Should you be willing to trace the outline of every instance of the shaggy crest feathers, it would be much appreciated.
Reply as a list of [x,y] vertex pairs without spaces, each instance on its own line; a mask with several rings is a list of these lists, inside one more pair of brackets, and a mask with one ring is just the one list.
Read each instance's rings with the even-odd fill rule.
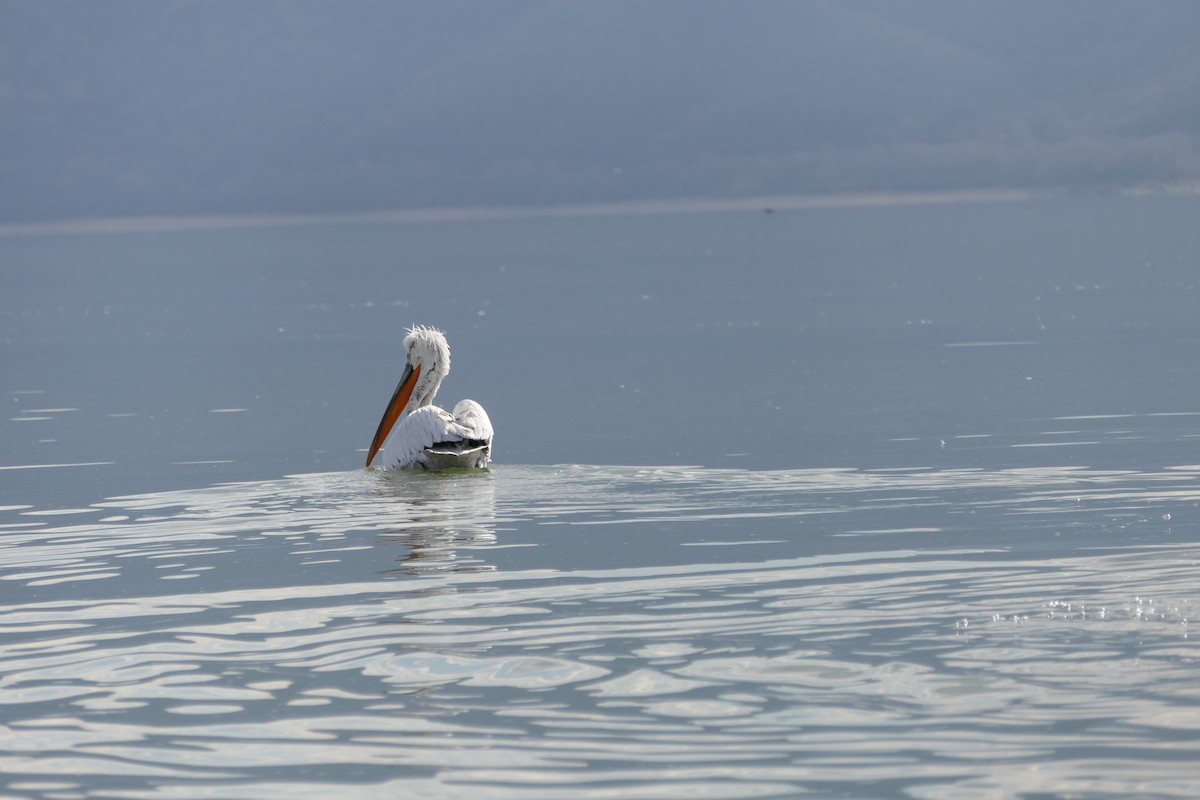
[[423,366],[427,371],[436,369],[443,377],[450,372],[450,353],[448,343],[442,331],[429,326],[414,325],[410,327],[403,341],[409,363]]

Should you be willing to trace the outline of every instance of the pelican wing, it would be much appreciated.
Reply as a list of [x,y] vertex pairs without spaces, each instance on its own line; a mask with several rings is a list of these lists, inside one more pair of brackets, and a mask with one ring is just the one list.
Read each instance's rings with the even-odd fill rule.
[[490,444],[493,437],[493,429],[488,416],[486,412],[480,404],[473,400],[465,399],[457,403],[453,411],[453,416],[456,422],[465,430],[469,432],[469,439],[485,441]]
[[453,465],[470,466],[483,466],[488,463],[492,432],[490,421],[482,408],[472,401],[462,401],[456,406],[454,416],[437,406],[425,406],[415,410],[399,422],[380,450],[376,461],[377,465],[394,468],[429,467],[438,469]]

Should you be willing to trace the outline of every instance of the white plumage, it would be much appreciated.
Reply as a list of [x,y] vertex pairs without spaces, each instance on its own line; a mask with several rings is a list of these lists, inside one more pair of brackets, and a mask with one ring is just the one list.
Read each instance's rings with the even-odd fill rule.
[[419,468],[435,470],[456,467],[485,468],[490,461],[493,430],[486,411],[474,400],[461,400],[451,413],[431,404],[450,367],[450,351],[444,335],[433,327],[417,326],[410,329],[403,342],[407,357],[404,372],[380,422],[366,460],[366,465],[395,468]]

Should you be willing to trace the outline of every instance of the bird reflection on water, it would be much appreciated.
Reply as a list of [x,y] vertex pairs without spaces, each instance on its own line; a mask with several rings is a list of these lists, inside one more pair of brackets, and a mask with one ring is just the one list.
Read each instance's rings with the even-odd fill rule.
[[435,473],[377,473],[372,495],[381,500],[402,505],[405,509],[405,521],[380,534],[381,545],[408,549],[395,559],[399,565],[386,571],[390,573],[425,575],[449,572],[482,572],[494,570],[495,566],[483,562],[474,552],[497,543],[495,481],[492,472],[466,469]]

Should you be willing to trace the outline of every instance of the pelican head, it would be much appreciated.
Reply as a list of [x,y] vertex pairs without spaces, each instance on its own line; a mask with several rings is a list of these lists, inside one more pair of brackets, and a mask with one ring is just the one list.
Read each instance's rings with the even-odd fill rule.
[[420,381],[421,386],[433,389],[417,407],[429,404],[438,386],[450,370],[450,352],[448,343],[443,333],[435,328],[424,326],[415,326],[409,329],[402,343],[406,353],[406,371],[411,370],[422,373],[426,379]]
[[403,341],[406,357],[406,364],[400,380],[380,423],[367,456],[366,465],[370,466],[375,456],[397,422],[417,408],[431,404],[438,388],[450,369],[450,353],[447,341],[443,333],[435,328],[424,326],[411,327]]

